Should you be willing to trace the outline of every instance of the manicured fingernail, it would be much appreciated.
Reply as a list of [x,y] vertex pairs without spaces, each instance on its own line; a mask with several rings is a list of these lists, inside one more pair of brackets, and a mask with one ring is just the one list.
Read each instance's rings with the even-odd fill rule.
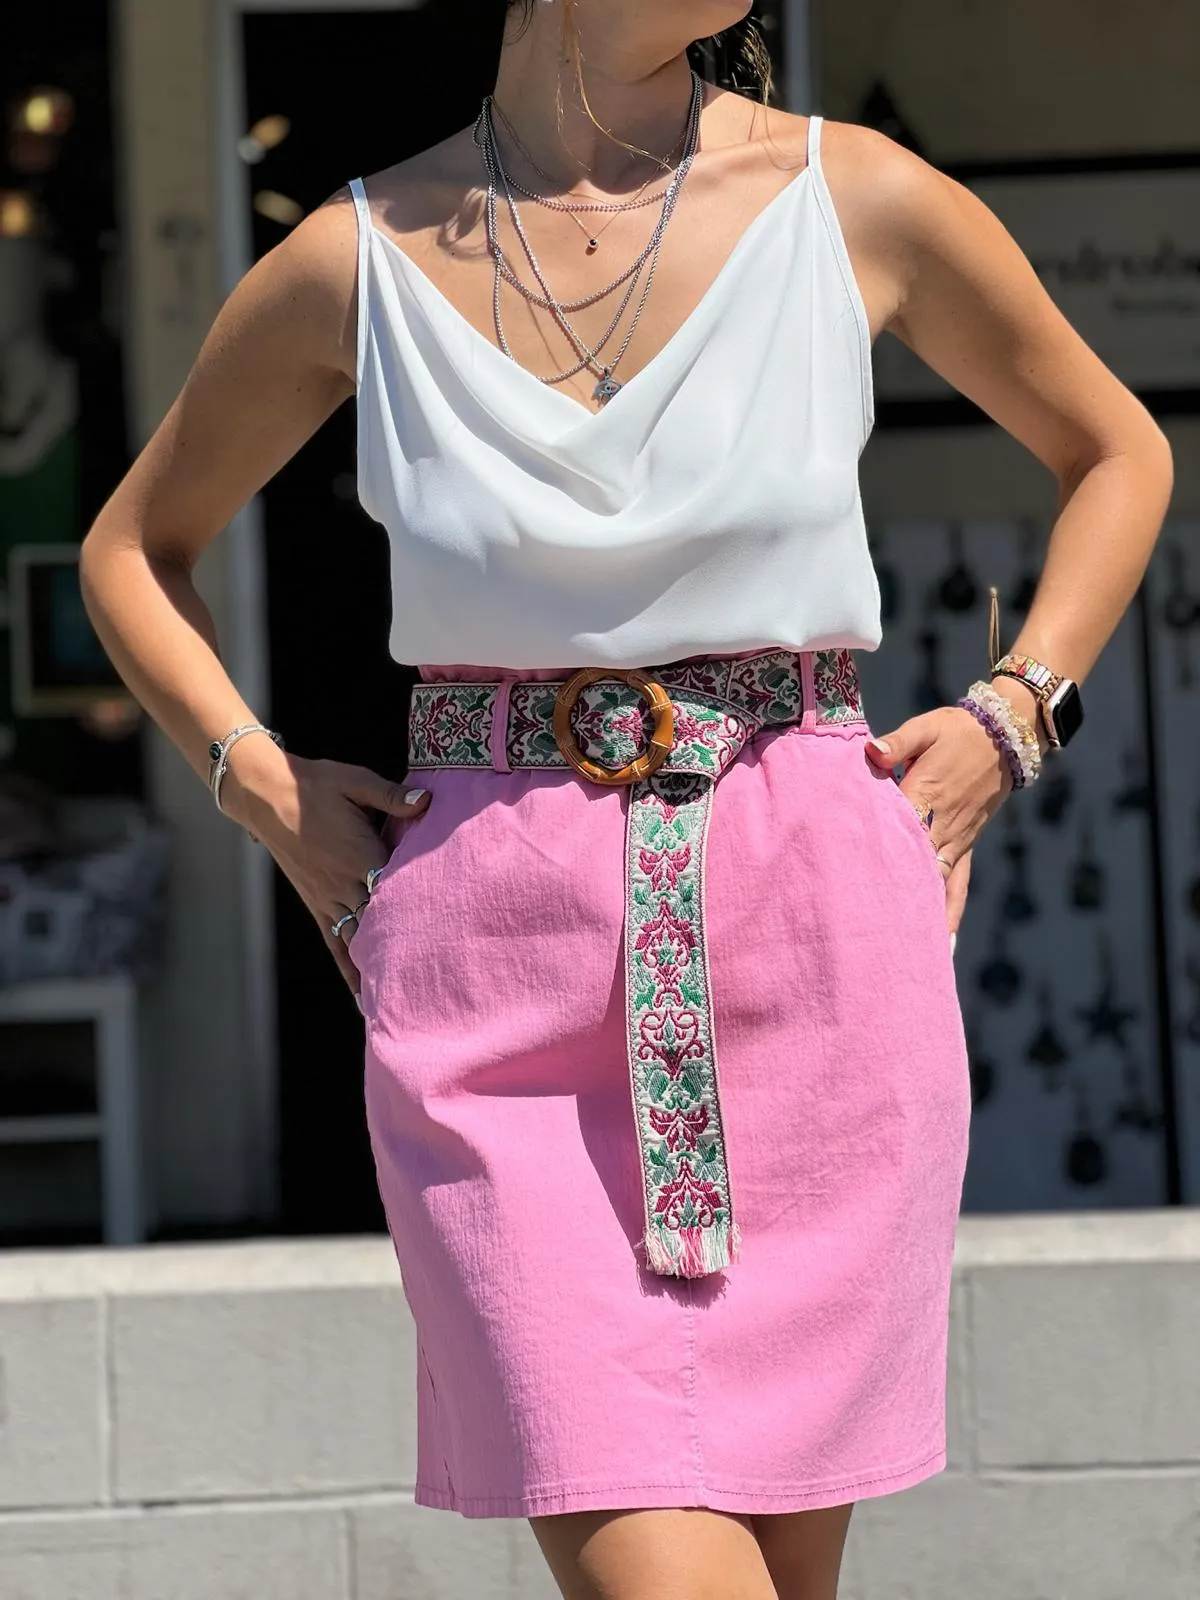
[[404,795],[404,802],[410,805],[414,805],[420,802],[428,793],[427,789],[419,788],[415,788],[407,791]]
[[354,995],[355,1002],[361,1014],[365,1017],[365,1009],[362,1002],[361,997],[357,992]]
[[886,756],[891,753],[891,747],[884,741],[872,738],[867,741],[869,747]]
[[953,955],[955,951],[957,936],[955,932],[950,933],[950,944],[951,954]]

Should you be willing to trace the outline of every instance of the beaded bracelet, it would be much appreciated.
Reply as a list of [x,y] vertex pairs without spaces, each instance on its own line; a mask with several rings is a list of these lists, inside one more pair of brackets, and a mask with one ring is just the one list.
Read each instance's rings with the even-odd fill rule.
[[967,694],[956,702],[957,706],[969,712],[985,730],[1006,761],[1014,789],[1021,789],[1036,780],[1041,770],[1041,756],[1036,730],[1012,705],[1009,699],[981,680],[972,684]]

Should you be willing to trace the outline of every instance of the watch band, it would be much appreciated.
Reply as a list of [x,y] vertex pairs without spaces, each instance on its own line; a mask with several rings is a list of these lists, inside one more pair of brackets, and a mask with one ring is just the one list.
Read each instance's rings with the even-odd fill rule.
[[996,661],[991,670],[993,676],[1008,676],[1024,683],[1043,704],[1064,681],[1063,675],[1054,673],[1048,666],[1029,656],[1010,652]]

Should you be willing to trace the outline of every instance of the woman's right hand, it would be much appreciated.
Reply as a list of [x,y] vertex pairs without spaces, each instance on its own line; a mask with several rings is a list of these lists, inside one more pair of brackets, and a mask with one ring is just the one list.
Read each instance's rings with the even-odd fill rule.
[[369,768],[325,759],[305,759],[286,752],[268,741],[243,739],[232,751],[221,791],[222,809],[262,841],[312,914],[347,985],[358,998],[359,975],[345,948],[357,924],[345,923],[341,936],[333,936],[332,924],[367,898],[366,878],[370,869],[384,866],[391,854],[369,812],[411,821],[427,809],[430,793],[405,781],[391,781]]

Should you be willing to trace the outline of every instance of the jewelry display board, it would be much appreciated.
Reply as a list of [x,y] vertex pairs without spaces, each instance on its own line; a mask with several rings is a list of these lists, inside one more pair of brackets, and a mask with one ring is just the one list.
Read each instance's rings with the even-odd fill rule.
[[[1200,761],[1194,765],[1190,814],[1156,814],[1145,715],[1146,686],[1141,611],[1128,612],[1085,686],[1089,718],[1068,751],[1047,760],[1038,784],[1010,796],[983,832],[975,851],[971,889],[954,959],[971,1053],[975,1110],[964,1198],[966,1211],[1010,1211],[1159,1205],[1172,1198],[1175,1128],[1163,1049],[1155,836],[1159,823],[1200,868]],[[859,655],[867,714],[875,733],[884,733],[915,714],[952,702],[987,671],[987,588],[999,587],[1003,646],[1012,644],[1029,603],[1049,531],[1046,521],[894,519],[871,529],[884,613],[884,642],[879,652]]]

